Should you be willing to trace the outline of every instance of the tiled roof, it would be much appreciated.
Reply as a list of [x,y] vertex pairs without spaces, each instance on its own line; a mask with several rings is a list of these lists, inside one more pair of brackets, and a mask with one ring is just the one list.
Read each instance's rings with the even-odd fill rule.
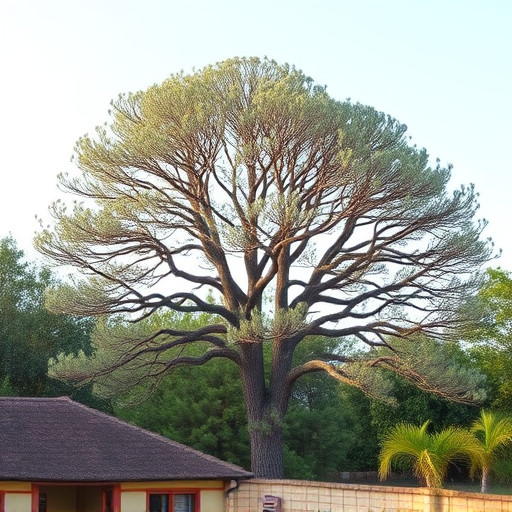
[[253,475],[237,466],[225,462],[158,435],[149,432],[73,401],[67,397],[57,398],[24,398],[0,397],[0,480],[37,481],[86,481],[91,482],[142,481],[196,479],[227,479],[247,478]]

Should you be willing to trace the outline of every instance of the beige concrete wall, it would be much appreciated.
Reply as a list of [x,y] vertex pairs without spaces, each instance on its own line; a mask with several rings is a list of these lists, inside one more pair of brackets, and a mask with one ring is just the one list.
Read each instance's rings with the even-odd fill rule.
[[261,512],[264,495],[274,495],[282,498],[282,512],[482,512],[512,512],[512,496],[493,495],[442,490],[431,490],[424,488],[415,488],[376,486],[283,480],[268,480],[254,479],[241,482],[239,488],[229,495],[226,512]]

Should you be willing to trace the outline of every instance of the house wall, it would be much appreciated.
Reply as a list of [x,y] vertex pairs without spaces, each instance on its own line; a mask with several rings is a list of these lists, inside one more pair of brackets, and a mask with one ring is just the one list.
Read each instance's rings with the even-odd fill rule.
[[[46,485],[39,487],[35,486],[32,493],[32,484],[28,482],[0,482],[0,492],[3,496],[3,512],[37,512],[37,491],[46,494],[47,512],[101,512],[102,508],[101,486],[44,484]],[[160,482],[137,482],[121,483],[120,488],[120,512],[145,512],[147,505],[147,492],[181,491],[185,492],[197,492],[199,497],[200,512],[225,512],[225,494],[224,481],[176,481],[168,482],[162,481]]]
[[143,490],[139,492],[121,492],[121,504],[120,506],[121,512],[142,512],[146,510],[146,494]]
[[97,512],[102,510],[102,489],[99,487],[92,488],[88,487],[77,487],[77,512]]
[[21,493],[11,492],[5,494],[4,501],[4,508],[5,512],[31,512],[31,505],[32,501],[31,494],[25,493]]
[[0,481],[0,491],[4,491],[31,492],[32,485],[28,482],[22,482],[4,481]]
[[223,489],[220,493],[219,490],[202,490],[200,494],[200,512],[225,512],[225,494]]
[[[75,486],[62,486],[58,487],[45,487],[40,489],[40,492],[46,493],[47,512],[68,512],[77,510],[77,490]],[[11,512],[7,510],[4,512]]]
[[226,512],[263,512],[263,496],[270,495],[282,498],[282,512],[481,512],[512,512],[512,496],[481,494],[442,490],[431,490],[424,488],[412,488],[312,482],[287,480],[270,480],[254,479],[240,482],[239,488],[230,493],[227,502]]
[[180,490],[193,492],[199,491],[200,512],[225,512],[225,495],[223,482],[219,481],[185,481],[167,482],[163,481],[161,482],[135,482],[123,483],[121,486],[121,512],[144,512],[146,509],[146,495],[147,491],[159,491],[164,492],[167,490]]
[[18,482],[0,481],[0,492],[2,496],[0,500],[0,504],[5,512],[31,512],[31,484],[27,482]]

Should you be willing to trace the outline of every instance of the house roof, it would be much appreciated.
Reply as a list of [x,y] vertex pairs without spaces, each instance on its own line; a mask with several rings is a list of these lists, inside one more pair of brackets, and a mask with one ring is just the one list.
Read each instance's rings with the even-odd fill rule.
[[156,434],[152,433],[66,398],[28,398],[0,397],[0,480],[35,481],[97,482],[173,480],[192,479],[235,479],[252,477],[251,473],[237,466],[227,463]]

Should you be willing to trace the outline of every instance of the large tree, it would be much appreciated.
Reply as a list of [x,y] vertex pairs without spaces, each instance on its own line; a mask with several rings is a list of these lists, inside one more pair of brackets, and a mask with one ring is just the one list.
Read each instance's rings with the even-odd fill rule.
[[[450,168],[429,164],[428,154],[409,144],[405,126],[368,106],[333,100],[324,89],[293,67],[254,58],[229,60],[188,75],[178,74],[144,92],[122,95],[112,104],[111,121],[79,141],[75,150],[79,173],[61,176],[62,187],[84,199],[68,209],[62,201],[53,205],[54,226],[42,231],[36,240],[37,248],[56,262],[79,269],[82,276],[49,296],[48,304],[54,311],[106,317],[94,357],[60,358],[53,370],[63,378],[85,379],[110,377],[117,386],[145,378],[156,378],[182,365],[202,365],[214,358],[226,358],[239,367],[246,405],[254,473],[259,476],[282,476],[282,426],[293,385],[304,375],[320,371],[369,391],[379,382],[370,369],[391,368],[424,388],[444,392],[438,382],[432,387],[427,376],[410,367],[408,354],[417,344],[401,343],[396,351],[393,343],[418,333],[441,338],[458,325],[457,303],[475,287],[475,271],[489,256],[489,245],[479,239],[484,225],[473,220],[477,206],[472,186],[449,191]],[[124,327],[121,323],[149,317],[160,308],[183,312],[207,312],[217,320],[198,329]],[[311,358],[293,359],[297,347],[319,337],[346,339],[345,350],[311,352]],[[451,397],[463,401],[473,399],[465,389],[451,389]],[[202,347],[200,355],[186,351],[191,343]],[[352,349],[360,344],[369,347],[367,351]],[[385,354],[375,348],[388,347]]]

